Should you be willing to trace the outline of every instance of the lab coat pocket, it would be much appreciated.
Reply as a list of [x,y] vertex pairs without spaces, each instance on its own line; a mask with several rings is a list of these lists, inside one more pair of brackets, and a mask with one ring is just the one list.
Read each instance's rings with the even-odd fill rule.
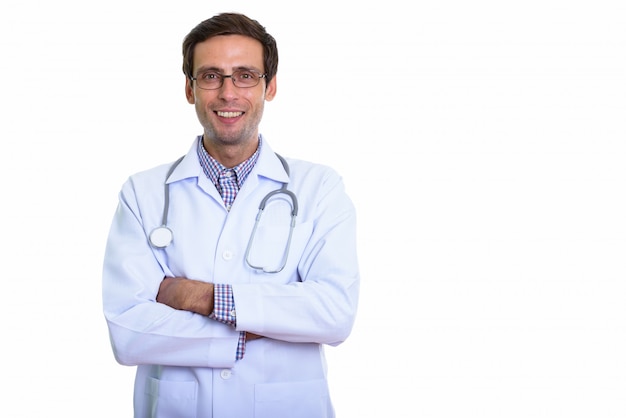
[[255,417],[272,418],[329,418],[333,417],[333,411],[329,398],[327,382],[323,379],[316,379],[307,381],[258,384],[255,387]]
[[161,380],[154,378],[148,378],[145,391],[147,410],[148,414],[147,417],[154,418],[197,418],[197,382],[193,381],[173,381]]

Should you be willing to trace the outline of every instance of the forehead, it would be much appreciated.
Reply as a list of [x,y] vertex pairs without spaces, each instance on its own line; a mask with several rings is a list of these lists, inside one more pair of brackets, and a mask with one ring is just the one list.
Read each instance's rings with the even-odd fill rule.
[[230,70],[242,67],[258,69],[262,71],[264,66],[263,55],[263,48],[261,43],[255,39],[241,35],[219,35],[209,39],[196,45],[194,51],[194,71],[201,68],[214,68],[224,70]]

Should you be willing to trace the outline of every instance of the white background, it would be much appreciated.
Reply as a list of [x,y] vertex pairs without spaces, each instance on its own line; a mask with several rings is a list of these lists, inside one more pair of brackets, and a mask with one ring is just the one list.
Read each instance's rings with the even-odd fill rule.
[[619,1],[399,1],[344,2],[325,0],[306,3],[247,1],[108,1],[104,2],[4,0],[0,8],[0,153],[3,285],[1,291],[3,394],[0,415],[10,417],[131,417],[133,369],[114,362],[101,309],[100,286],[103,249],[120,186],[129,174],[174,159],[185,152],[201,128],[184,97],[180,45],[187,32],[200,21],[222,11],[241,11],[260,21],[279,42],[278,97],[267,105],[262,131],[277,152],[333,165],[342,175],[358,210],[362,285],[361,306],[353,334],[344,345],[328,349],[331,389],[339,418],[386,417],[626,417],[626,124],[626,3]]

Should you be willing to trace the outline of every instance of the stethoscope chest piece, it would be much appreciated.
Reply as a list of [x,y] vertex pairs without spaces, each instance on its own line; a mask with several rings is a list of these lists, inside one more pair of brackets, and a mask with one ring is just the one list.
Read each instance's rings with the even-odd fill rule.
[[168,246],[172,242],[173,238],[173,234],[172,230],[165,226],[161,226],[152,230],[149,236],[150,243],[157,248],[164,248]]

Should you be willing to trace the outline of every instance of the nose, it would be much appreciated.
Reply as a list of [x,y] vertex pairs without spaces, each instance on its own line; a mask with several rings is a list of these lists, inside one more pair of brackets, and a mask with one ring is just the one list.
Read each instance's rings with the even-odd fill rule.
[[[222,85],[219,89],[219,96],[225,98],[231,98],[235,96],[237,89],[235,85],[233,80],[232,75],[223,75]],[[229,80],[225,80],[228,78]]]

